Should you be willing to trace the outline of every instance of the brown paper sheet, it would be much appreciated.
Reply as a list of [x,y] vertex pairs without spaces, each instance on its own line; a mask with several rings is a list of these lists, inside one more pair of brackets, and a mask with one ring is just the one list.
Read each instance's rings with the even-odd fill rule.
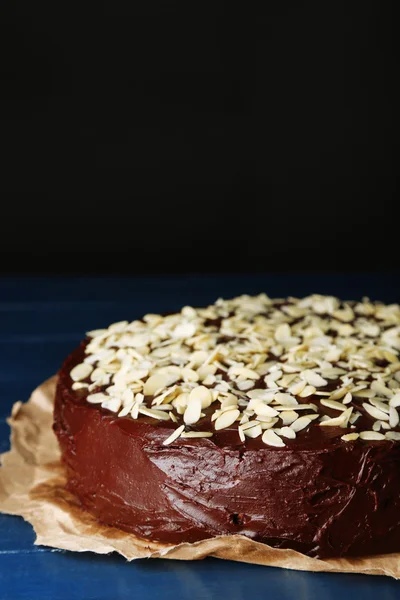
[[175,546],[147,541],[114,528],[101,525],[89,514],[81,508],[77,500],[65,490],[65,475],[56,438],[52,430],[53,408],[56,378],[52,377],[35,390],[27,403],[17,402],[13,407],[9,423],[11,427],[11,450],[1,456],[2,467],[0,471],[0,512],[21,516],[33,526],[37,536],[35,544],[78,552],[89,551],[105,554],[115,551],[129,560],[148,557],[187,560],[196,560],[209,556],[269,566],[311,571],[342,572],[382,575],[400,578],[400,553],[360,558],[318,560],[307,557],[295,551],[275,549],[242,536],[223,536],[194,543],[186,543]]

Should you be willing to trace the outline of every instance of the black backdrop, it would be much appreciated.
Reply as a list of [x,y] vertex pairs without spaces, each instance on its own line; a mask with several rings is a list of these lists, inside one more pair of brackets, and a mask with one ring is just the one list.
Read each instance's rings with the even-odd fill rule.
[[400,266],[398,249],[399,222],[395,217],[395,182],[392,158],[393,120],[393,86],[397,76],[392,57],[392,18],[390,2],[364,2],[279,1],[263,4],[242,3],[103,0],[89,10],[89,5],[25,0],[2,1],[0,36],[1,90],[1,209],[0,228],[1,272],[92,272],[363,271],[396,269]]

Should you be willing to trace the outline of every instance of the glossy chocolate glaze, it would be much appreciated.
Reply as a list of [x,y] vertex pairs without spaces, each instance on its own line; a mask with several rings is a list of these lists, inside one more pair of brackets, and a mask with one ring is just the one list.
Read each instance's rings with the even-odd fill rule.
[[[60,371],[55,403],[54,426],[69,473],[68,486],[86,508],[102,522],[149,539],[170,543],[189,542],[224,534],[241,534],[279,548],[293,548],[315,558],[400,551],[400,444],[390,441],[344,442],[339,438],[347,431],[340,428],[314,425],[281,448],[265,446],[260,439],[246,439],[246,444],[240,443],[236,426],[215,433],[212,438],[178,439],[170,447],[162,444],[176,424],[145,417],[135,420],[129,417],[121,418],[85,400],[86,393],[71,390],[70,369],[82,360],[85,347],[84,343],[66,361]],[[197,429],[209,430],[210,415],[195,424]]]

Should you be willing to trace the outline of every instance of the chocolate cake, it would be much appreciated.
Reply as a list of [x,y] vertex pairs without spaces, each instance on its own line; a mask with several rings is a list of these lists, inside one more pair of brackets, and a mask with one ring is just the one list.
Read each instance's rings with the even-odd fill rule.
[[305,298],[271,299],[263,294],[255,297],[243,296],[198,309],[186,306],[177,314],[148,314],[141,320],[117,322],[104,329],[91,331],[60,369],[55,403],[54,426],[68,474],[68,487],[99,521],[148,539],[169,543],[191,542],[220,535],[241,534],[279,548],[291,548],[317,558],[400,552],[400,433],[398,408],[400,404],[400,306],[369,302],[342,302],[333,297],[315,295]]

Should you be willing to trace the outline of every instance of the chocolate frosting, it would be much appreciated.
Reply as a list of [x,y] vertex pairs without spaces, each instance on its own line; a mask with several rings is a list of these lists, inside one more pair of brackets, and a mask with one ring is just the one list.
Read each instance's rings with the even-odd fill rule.
[[[167,447],[162,443],[177,425],[171,422],[155,420],[144,416],[137,420],[127,417],[120,418],[99,406],[86,403],[85,392],[71,390],[70,369],[83,360],[84,343],[65,362],[59,374],[54,416],[54,429],[60,443],[63,459],[68,469],[68,486],[86,508],[102,522],[146,538],[168,543],[192,542],[218,535],[241,534],[279,548],[291,548],[318,558],[400,551],[400,444],[388,440],[343,442],[340,437],[347,431],[336,427],[311,427],[282,447],[268,447],[258,439],[247,439],[245,446],[239,442],[236,425],[218,432],[211,438],[178,439]],[[211,415],[207,414],[194,428],[209,430]]]

